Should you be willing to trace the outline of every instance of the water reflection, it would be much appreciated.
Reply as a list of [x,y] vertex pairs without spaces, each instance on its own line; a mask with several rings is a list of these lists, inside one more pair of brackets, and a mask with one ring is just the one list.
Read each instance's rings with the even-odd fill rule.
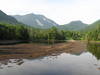
[[93,54],[94,56],[95,54],[95,56],[99,61],[100,57],[100,43],[88,43],[87,48],[87,50]]
[[[9,55],[11,54],[7,55],[6,55],[4,54],[5,55],[0,55],[1,56],[0,59],[0,69],[3,69],[8,67],[9,68],[13,67],[20,66],[25,63],[25,59],[29,60],[27,61],[39,60],[40,61],[46,57],[47,59],[51,59],[54,60],[59,58],[59,57],[62,53],[63,52],[59,53],[55,52],[57,53],[52,53],[48,54],[50,53],[45,54],[45,55],[40,53],[40,54],[38,57],[36,54],[32,54],[26,55],[28,54],[24,55],[26,54],[22,55],[23,54],[19,55],[15,55],[17,54],[11,55],[13,54]],[[82,51],[83,52],[78,51],[80,52],[75,53],[77,52],[73,53],[69,53],[72,55],[78,56],[82,54],[84,52]],[[64,52],[65,54],[67,53],[65,52]]]
[[8,66],[8,68],[12,67],[16,65],[20,65],[19,66],[23,64],[24,62],[24,60],[22,59],[2,59],[4,60],[0,60],[0,69],[7,68]]
[[93,44],[89,44],[88,43],[87,48],[89,52],[87,52],[83,50],[84,51],[79,51],[75,52],[71,51],[70,53],[62,50],[63,51],[57,52],[52,52],[54,53],[49,52],[39,53],[38,54],[34,52],[33,54],[27,55],[28,54],[21,55],[23,54],[19,55],[18,54],[12,55],[0,55],[0,75],[100,75],[100,60],[97,59],[100,59],[100,44],[95,44],[91,43]]
[[[60,55],[54,56],[48,56],[40,58],[34,59],[13,59],[5,60],[4,62],[0,61],[2,62],[2,67],[4,68],[0,70],[0,75],[100,75],[100,71],[96,68],[99,68],[100,66],[100,61],[97,61],[97,60],[91,53],[87,52],[83,52],[82,54],[78,56],[79,55],[74,55],[67,53],[61,53]],[[98,65],[96,66],[93,64],[97,64],[98,62]],[[24,63],[20,64],[18,63],[22,62]]]

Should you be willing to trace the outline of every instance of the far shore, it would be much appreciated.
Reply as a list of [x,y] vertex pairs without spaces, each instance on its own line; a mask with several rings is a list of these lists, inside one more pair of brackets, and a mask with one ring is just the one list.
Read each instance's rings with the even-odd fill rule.
[[56,43],[60,43],[68,41],[66,40],[48,40],[50,41],[46,40],[32,40],[34,41],[28,40],[0,40],[0,45],[10,45],[23,43],[47,43],[52,44],[53,42]]

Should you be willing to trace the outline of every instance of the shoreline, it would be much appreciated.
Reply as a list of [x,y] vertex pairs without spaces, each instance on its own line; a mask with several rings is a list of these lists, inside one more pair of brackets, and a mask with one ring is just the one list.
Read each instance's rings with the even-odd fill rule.
[[2,59],[6,58],[4,59],[9,58],[35,58],[43,56],[53,55],[57,55],[63,53],[79,54],[80,54],[85,51],[86,51],[86,44],[84,42],[80,41],[72,41],[74,42],[69,41],[71,42],[59,43],[52,45],[38,44],[34,43],[24,44],[8,45],[0,45],[0,59]]

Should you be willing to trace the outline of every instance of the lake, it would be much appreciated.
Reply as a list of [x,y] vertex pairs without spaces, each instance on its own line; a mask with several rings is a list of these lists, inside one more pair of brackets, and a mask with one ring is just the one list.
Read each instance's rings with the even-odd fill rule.
[[0,75],[100,75],[100,59],[99,61],[100,57],[100,42],[99,44],[93,43],[89,44],[88,43],[86,50],[84,50],[78,53],[70,53],[64,52],[58,53],[54,53],[47,55],[34,58],[19,58],[13,59],[15,58],[11,59],[10,58],[8,59],[0,59]]

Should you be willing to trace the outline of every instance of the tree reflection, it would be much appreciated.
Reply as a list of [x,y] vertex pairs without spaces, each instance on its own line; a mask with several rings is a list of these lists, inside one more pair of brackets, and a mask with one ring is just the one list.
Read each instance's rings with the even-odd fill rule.
[[99,61],[100,59],[100,43],[88,43],[87,46],[87,50],[93,54]]

